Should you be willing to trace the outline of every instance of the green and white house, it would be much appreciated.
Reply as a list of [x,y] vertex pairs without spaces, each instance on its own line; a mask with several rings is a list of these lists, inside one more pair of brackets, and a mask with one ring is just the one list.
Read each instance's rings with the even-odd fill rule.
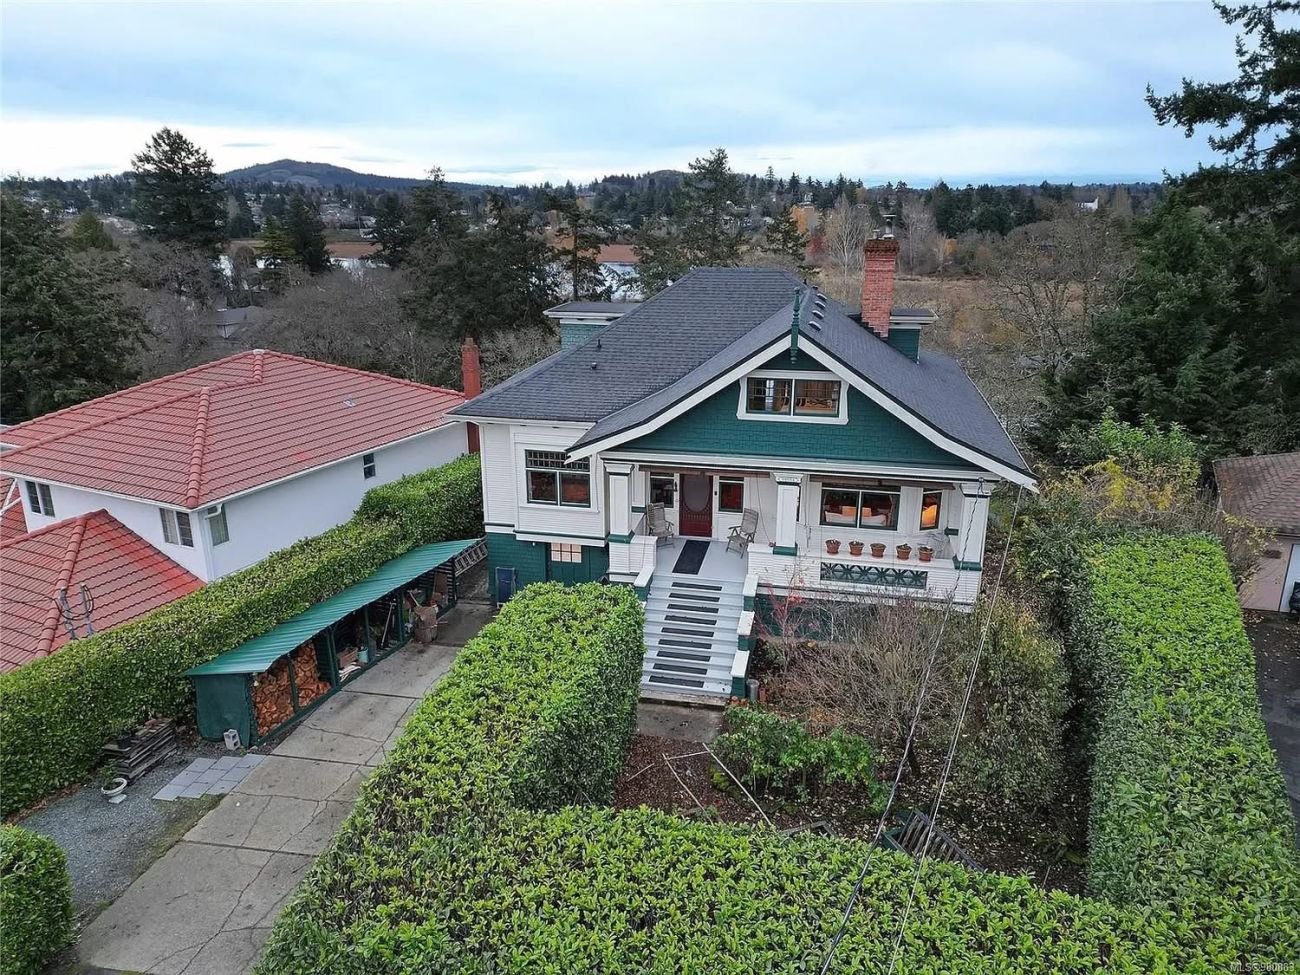
[[[1032,473],[989,406],[955,360],[925,348],[922,331],[936,319],[928,310],[892,307],[896,241],[886,238],[869,242],[861,312],[848,310],[782,270],[756,268],[700,268],[638,306],[552,310],[565,327],[565,348],[451,412],[480,427],[490,586],[497,600],[532,582],[605,580],[634,585],[647,601],[647,649],[642,686],[646,696],[723,697],[742,688],[752,638],[771,616],[762,610],[793,591],[803,598],[843,598],[847,592],[887,600],[903,595],[970,607],[981,585],[989,494],[1002,481],[1033,487]],[[757,533],[746,551],[726,543],[748,508],[757,514]],[[650,504],[663,504],[673,531],[668,540],[649,535],[646,513]]]

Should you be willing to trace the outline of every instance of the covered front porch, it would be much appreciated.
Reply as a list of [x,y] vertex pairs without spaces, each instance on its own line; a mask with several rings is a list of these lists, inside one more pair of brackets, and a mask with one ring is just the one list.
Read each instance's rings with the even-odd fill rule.
[[[608,477],[610,578],[648,591],[652,578],[673,575],[688,541],[709,542],[695,575],[735,584],[754,576],[750,586],[760,591],[879,592],[883,599],[906,595],[970,605],[978,594],[991,481],[972,474],[962,478],[942,473],[890,471],[852,472],[693,465],[671,460],[623,461],[604,459]],[[727,540],[747,523],[753,526],[753,539],[727,552]],[[661,504],[668,534],[653,534],[649,508]]]

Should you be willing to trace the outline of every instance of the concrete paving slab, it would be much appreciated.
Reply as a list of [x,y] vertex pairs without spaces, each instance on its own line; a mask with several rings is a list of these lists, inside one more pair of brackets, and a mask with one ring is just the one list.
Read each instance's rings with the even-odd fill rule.
[[[276,755],[272,755],[235,788],[231,795],[273,795],[317,801],[332,799],[351,801],[365,776],[365,771],[352,764],[304,759]],[[232,800],[227,796],[222,805]]]
[[192,761],[185,771],[188,772],[202,772],[212,767],[215,763],[214,759],[201,758]]
[[638,705],[637,722],[637,733],[680,740],[709,743],[715,740],[722,731],[723,710],[685,705],[643,702]]
[[450,668],[460,647],[443,646],[439,644],[427,645],[408,644],[375,667],[355,678],[347,686],[347,693],[380,694],[411,698],[422,698]]
[[268,926],[311,862],[307,856],[180,842],[153,864],[123,895],[82,931],[78,952],[81,962],[102,967],[161,975],[179,975],[212,940],[222,933]]
[[315,801],[279,796],[244,796],[222,803],[186,834],[186,841],[208,843],[278,852],[282,851],[315,856],[319,853],[350,810],[350,802],[334,800]]
[[316,710],[275,749],[274,755],[364,764],[370,760],[401,722],[413,703],[409,698],[345,692],[336,695]]
[[271,930],[270,926],[223,931],[202,947],[185,968],[183,975],[244,975],[255,967]]
[[462,601],[440,621],[438,637],[435,645],[461,646],[476,635],[481,628],[494,617],[497,611],[495,607],[489,603],[478,603]]
[[239,757],[235,756],[230,756],[217,759],[212,767],[225,772],[239,767],[240,763]]

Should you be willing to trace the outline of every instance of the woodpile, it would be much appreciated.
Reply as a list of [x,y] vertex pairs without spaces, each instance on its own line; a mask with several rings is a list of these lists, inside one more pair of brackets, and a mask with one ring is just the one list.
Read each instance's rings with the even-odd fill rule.
[[255,677],[251,693],[255,721],[259,734],[265,735],[282,723],[292,718],[294,714],[287,662],[283,658],[278,660],[265,672]]
[[313,641],[308,641],[296,649],[291,655],[294,679],[297,687],[299,708],[303,708],[330,691],[330,684],[319,677],[317,652]]

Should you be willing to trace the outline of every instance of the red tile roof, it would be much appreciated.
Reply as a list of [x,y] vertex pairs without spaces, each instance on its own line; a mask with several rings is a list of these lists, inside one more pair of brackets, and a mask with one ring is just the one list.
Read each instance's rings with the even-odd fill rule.
[[[53,524],[35,532],[0,543],[0,672],[10,670],[57,649],[71,640],[56,598],[60,588],[66,589],[73,612],[81,612],[80,585],[86,583],[93,601],[92,621],[97,633],[126,622],[198,589],[203,582],[102,510]],[[85,635],[84,623],[78,622],[78,635]]]
[[21,495],[17,492],[21,491],[21,485],[13,479],[0,476],[0,541],[5,541],[26,534],[27,530]]
[[1253,521],[1279,534],[1300,535],[1300,452],[1220,459],[1214,463],[1214,473],[1224,509],[1230,513]]
[[445,413],[464,400],[459,392],[259,349],[239,354],[90,401],[5,429],[0,440],[17,448],[0,454],[0,466],[6,473],[45,479],[192,509],[271,482],[451,423]]

